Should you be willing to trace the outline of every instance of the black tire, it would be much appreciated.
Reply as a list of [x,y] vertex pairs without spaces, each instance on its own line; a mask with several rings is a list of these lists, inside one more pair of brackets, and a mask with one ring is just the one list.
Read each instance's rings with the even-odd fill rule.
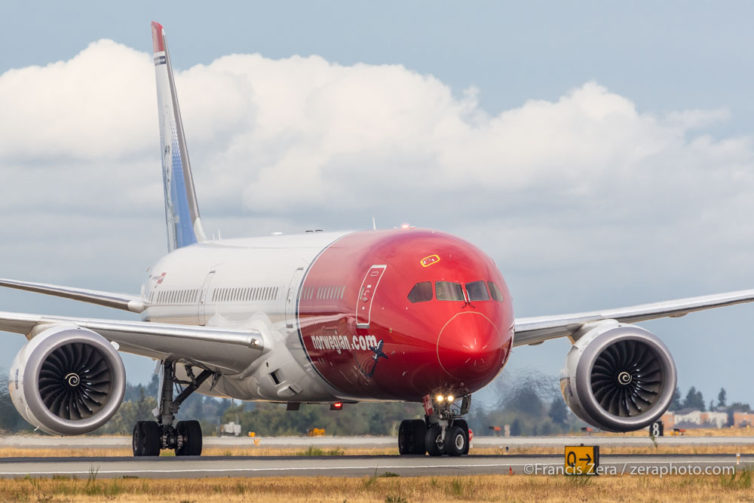
[[453,421],[453,424],[458,426],[462,428],[466,434],[467,438],[466,446],[464,451],[461,455],[467,455],[469,451],[470,446],[469,433],[469,428],[467,423],[466,420],[460,419]]
[[132,450],[134,456],[143,456],[143,451],[142,447],[143,441],[142,422],[138,421],[134,426],[132,434]]
[[468,451],[468,430],[464,431],[462,427],[458,425],[454,425],[448,429],[445,439],[445,452],[451,456],[460,456],[464,454]]
[[432,424],[427,430],[425,437],[425,447],[430,456],[441,456],[444,452],[444,446],[442,442],[438,442],[442,432],[441,427],[437,424]]
[[405,420],[400,423],[398,437],[399,455],[425,455],[425,444],[426,426],[424,420]]
[[133,454],[138,457],[145,456],[159,456],[161,444],[160,433],[160,428],[157,422],[151,421],[140,421],[136,423],[133,431],[132,440]]
[[410,436],[410,421],[404,420],[400,423],[398,435],[398,439],[399,455],[405,455],[412,454],[412,446]]
[[190,421],[181,421],[176,424],[176,432],[183,440],[180,448],[176,447],[176,456],[197,456],[201,455],[203,442],[202,441],[202,433],[200,423],[195,420]]
[[413,434],[412,439],[412,454],[424,456],[426,452],[425,438],[427,430],[426,424],[424,420],[419,419],[411,421],[411,426]]

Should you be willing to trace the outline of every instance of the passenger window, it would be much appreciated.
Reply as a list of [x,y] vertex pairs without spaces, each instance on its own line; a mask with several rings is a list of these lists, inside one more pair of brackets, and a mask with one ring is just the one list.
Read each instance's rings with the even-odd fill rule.
[[433,297],[432,284],[431,282],[422,282],[415,284],[409,293],[408,296],[409,301],[413,303],[430,301]]
[[503,297],[502,293],[499,288],[495,283],[490,281],[488,284],[491,295],[494,300],[503,302]]
[[443,301],[465,301],[462,284],[449,282],[442,281],[438,281],[436,284],[437,299]]
[[475,281],[477,282],[466,283],[466,288],[470,301],[485,301],[489,300],[489,296],[486,285],[484,281]]

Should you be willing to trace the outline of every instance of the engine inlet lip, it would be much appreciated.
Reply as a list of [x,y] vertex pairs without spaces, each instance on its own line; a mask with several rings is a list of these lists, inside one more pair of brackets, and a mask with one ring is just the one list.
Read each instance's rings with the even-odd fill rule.
[[[622,325],[607,331],[599,335],[587,345],[582,354],[575,373],[578,388],[584,391],[584,398],[582,406],[586,414],[591,417],[595,424],[601,424],[603,429],[610,431],[626,431],[638,429],[648,425],[655,420],[666,410],[670,403],[676,386],[677,377],[675,364],[669,351],[662,341],[652,333],[634,325]],[[625,340],[633,340],[649,345],[651,350],[655,352],[663,368],[663,372],[667,377],[667,382],[664,383],[662,392],[652,407],[642,414],[631,417],[623,417],[614,415],[602,408],[597,400],[591,387],[591,377],[593,366],[598,356],[610,345]]]
[[[96,332],[83,328],[54,326],[36,335],[29,343],[36,354],[47,356],[60,347],[73,343],[89,344],[97,348],[113,370],[112,390],[106,404],[97,415],[82,420],[72,420],[61,418],[50,411],[45,404],[37,386],[41,369],[45,358],[30,359],[26,364],[23,384],[24,394],[28,397],[27,406],[32,417],[40,423],[39,427],[44,431],[58,435],[75,435],[92,431],[112,417],[121,405],[125,391],[125,369],[118,353],[106,339]],[[79,376],[79,386],[84,384]]]

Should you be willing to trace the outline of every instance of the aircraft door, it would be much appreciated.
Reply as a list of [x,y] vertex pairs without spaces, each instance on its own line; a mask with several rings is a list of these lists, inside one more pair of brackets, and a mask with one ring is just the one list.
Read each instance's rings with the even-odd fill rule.
[[214,278],[216,272],[214,269],[209,271],[203,283],[199,294],[198,309],[198,323],[202,326],[206,325],[208,318],[206,307],[206,303],[210,302],[209,293],[212,281]]
[[302,278],[304,274],[304,267],[298,267],[294,273],[289,285],[286,296],[286,305],[285,310],[286,322],[286,326],[288,329],[292,329],[296,327],[297,306],[300,287]]
[[356,309],[357,327],[364,329],[369,328],[371,317],[372,304],[377,288],[386,269],[387,265],[372,265],[365,276],[359,291],[359,295]]

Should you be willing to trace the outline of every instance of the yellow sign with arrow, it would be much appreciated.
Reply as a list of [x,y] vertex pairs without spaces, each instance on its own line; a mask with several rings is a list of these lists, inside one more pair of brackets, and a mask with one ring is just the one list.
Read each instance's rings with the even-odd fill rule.
[[578,446],[565,446],[564,457],[564,473],[567,475],[596,475],[599,464],[599,446],[588,446],[580,445]]

